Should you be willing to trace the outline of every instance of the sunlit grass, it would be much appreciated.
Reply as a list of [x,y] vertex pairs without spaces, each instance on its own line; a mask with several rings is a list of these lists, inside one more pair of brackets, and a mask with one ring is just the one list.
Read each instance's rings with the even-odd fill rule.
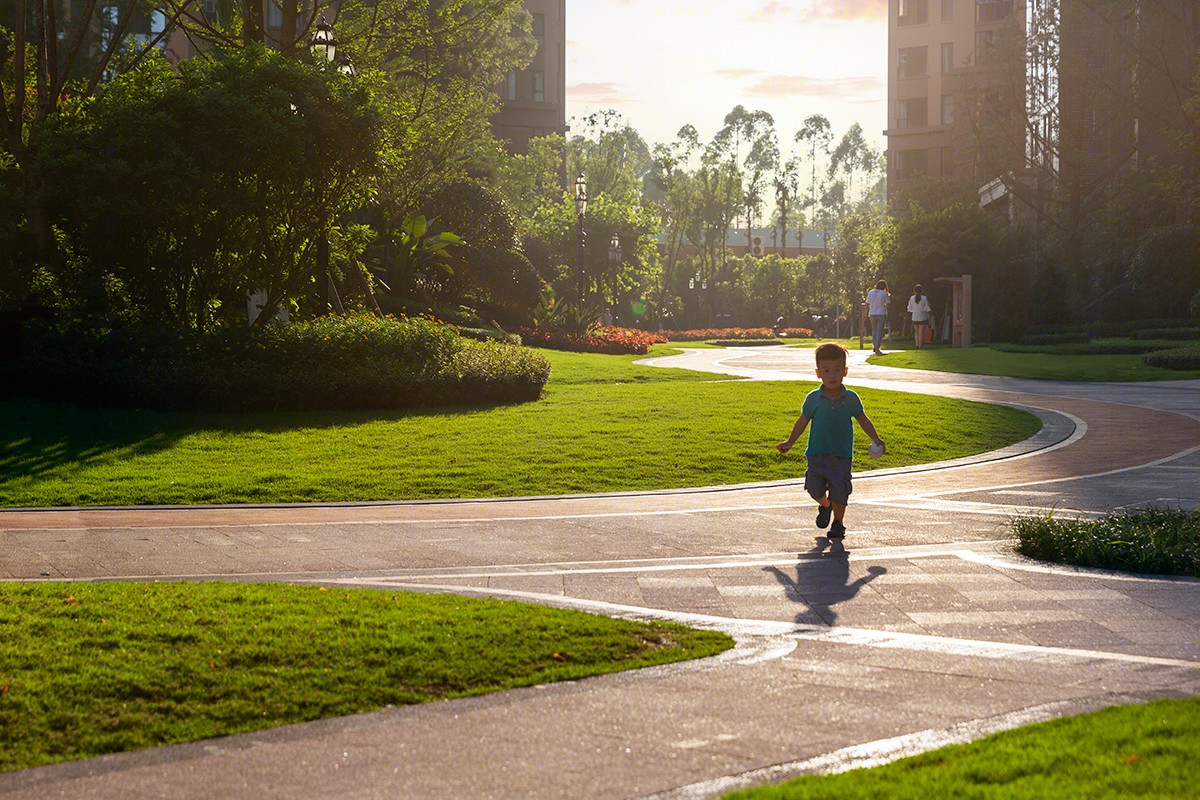
[[1050,380],[1112,382],[1181,380],[1200,378],[1200,371],[1169,370],[1145,365],[1140,354],[1082,355],[1065,355],[1033,352],[1025,353],[1005,352],[988,347],[954,348],[939,346],[888,352],[883,356],[871,356],[868,363],[886,366],[949,372]]
[[0,771],[231,734],[298,722],[581,677],[711,655],[733,646],[727,635],[667,623],[620,620],[572,611],[484,599],[273,584],[88,583],[0,584]]
[[[630,356],[557,357],[550,383],[541,401],[494,408],[378,413],[179,414],[97,409],[24,401],[0,402],[0,504],[8,506],[103,505],[351,501],[536,495],[675,488],[796,478],[803,471],[802,455],[781,456],[773,447],[789,433],[805,394],[817,384],[801,382],[696,381],[691,372],[634,366]],[[856,436],[858,470],[933,462],[999,448],[1033,435],[1040,424],[1024,411],[953,399],[863,389],[858,391],[890,452],[877,462],[865,457],[866,436]]]
[[1061,719],[997,734],[967,745],[949,747],[882,766],[832,775],[808,776],[780,785],[731,793],[726,798],[742,800],[927,800],[934,798],[957,798],[987,800],[1054,800],[1195,797],[1200,774],[1200,698],[1176,701],[1159,701],[1139,706],[1112,707],[1090,715]]

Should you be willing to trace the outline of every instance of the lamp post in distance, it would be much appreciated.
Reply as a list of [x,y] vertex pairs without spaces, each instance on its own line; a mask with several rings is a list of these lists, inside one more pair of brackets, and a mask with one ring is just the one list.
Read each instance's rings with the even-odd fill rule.
[[574,194],[578,225],[578,258],[580,302],[582,306],[586,301],[587,284],[586,267],[586,240],[585,219],[588,200],[586,179],[582,171],[574,181]]

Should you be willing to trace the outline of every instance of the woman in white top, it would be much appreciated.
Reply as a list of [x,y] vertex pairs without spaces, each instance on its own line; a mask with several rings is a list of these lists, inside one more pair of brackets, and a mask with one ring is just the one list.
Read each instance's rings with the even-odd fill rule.
[[925,338],[925,332],[931,310],[927,297],[923,293],[922,285],[918,284],[914,287],[913,294],[908,303],[908,310],[912,315],[916,348],[922,349]]
[[870,290],[866,297],[869,317],[872,325],[872,332],[873,352],[877,355],[882,355],[881,344],[884,326],[887,318],[887,306],[890,297],[886,281],[881,279],[877,283],[874,289]]

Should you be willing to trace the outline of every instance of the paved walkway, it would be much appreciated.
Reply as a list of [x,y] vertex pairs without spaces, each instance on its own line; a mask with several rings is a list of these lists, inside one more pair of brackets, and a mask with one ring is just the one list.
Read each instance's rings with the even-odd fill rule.
[[[1032,441],[988,456],[914,469],[877,471],[857,478],[844,546],[816,535],[812,508],[795,481],[749,486],[581,497],[319,506],[0,511],[0,579],[182,578],[265,579],[484,594],[632,616],[676,619],[729,631],[740,645],[725,655],[697,662],[345,718],[0,775],[0,798],[323,798],[712,797],[728,790],[809,772],[869,764],[1037,720],[1123,703],[1200,694],[1200,583],[1045,566],[1014,556],[1004,542],[1004,521],[1030,509],[1089,514],[1148,503],[1200,508],[1200,382],[1128,385],[1062,384],[890,370],[866,365],[855,352],[848,383],[1010,403],[1038,412],[1046,426]],[[743,351],[695,351],[658,362],[773,380],[810,377],[812,351],[763,348]]]

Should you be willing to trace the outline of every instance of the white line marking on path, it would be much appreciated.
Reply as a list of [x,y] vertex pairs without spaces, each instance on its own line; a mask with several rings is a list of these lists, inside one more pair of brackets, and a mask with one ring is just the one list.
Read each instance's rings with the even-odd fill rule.
[[[410,583],[405,581],[340,579],[332,582],[340,585],[460,593],[508,598],[560,607],[573,608],[616,617],[673,621],[697,627],[720,630],[740,641],[749,636],[769,636],[773,641],[782,636],[789,636],[797,639],[885,649],[901,649],[950,655],[1051,663],[1086,661],[1102,661],[1200,670],[1200,661],[1193,661],[1071,648],[1051,647],[844,627],[829,627],[771,620],[755,620],[658,609],[534,592],[430,583]],[[775,658],[785,655],[780,648]]]

